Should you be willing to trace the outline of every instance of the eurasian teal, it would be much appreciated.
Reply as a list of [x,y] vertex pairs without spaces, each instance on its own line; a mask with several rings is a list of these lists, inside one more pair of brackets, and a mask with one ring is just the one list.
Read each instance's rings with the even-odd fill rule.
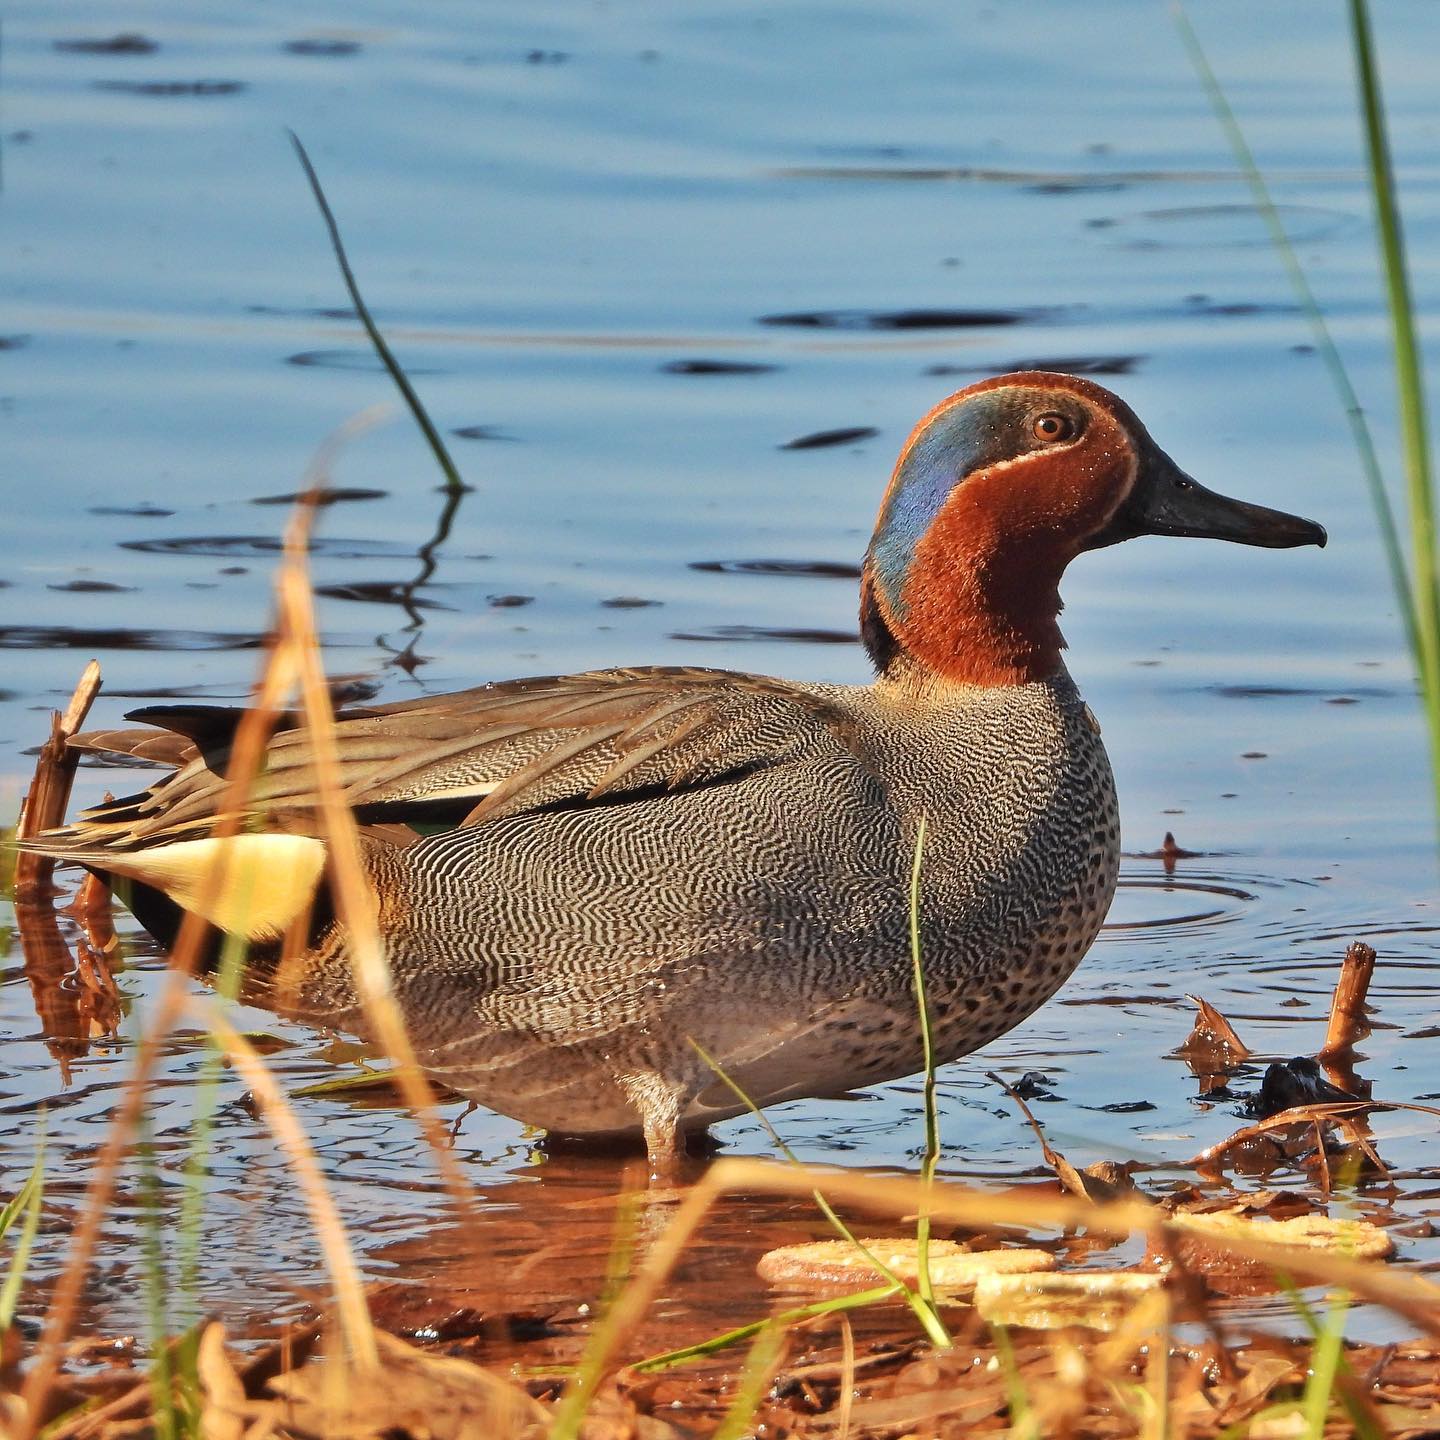
[[[444,696],[343,710],[335,726],[345,785],[359,822],[396,990],[423,1065],[438,1079],[488,1106],[559,1134],[643,1135],[654,1161],[673,1155],[685,1136],[742,1109],[691,1043],[696,1041],[759,1104],[842,1091],[914,1072],[922,1062],[909,944],[909,871],[922,815],[927,823],[919,920],[938,1062],[968,1053],[1012,1027],[1052,995],[1090,947],[1112,900],[1120,854],[1117,800],[1099,728],[1061,661],[1059,580],[1077,554],[1145,534],[1203,536],[1274,548],[1326,543],[1318,524],[1209,493],[1178,469],[1119,398],[1085,379],[1026,371],[984,381],[947,398],[921,420],[900,453],[863,566],[860,629],[877,675],[869,685],[808,684],[709,669],[641,668],[506,682]],[[131,715],[169,730],[105,732],[76,741],[93,749],[160,755],[177,768],[145,792],[96,807],[40,842],[45,852],[130,881],[131,908],[160,937],[168,935],[217,844],[229,845],[249,899],[216,898],[209,917],[265,946],[310,902],[325,873],[306,729],[274,735],[245,835],[209,840],[238,711],[168,706]],[[299,991],[304,1014],[342,1029],[365,1030],[340,927],[320,905]]]

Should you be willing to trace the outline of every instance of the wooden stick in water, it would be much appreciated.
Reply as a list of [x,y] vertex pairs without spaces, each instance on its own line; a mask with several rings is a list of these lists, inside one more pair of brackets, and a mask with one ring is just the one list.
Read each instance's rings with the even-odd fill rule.
[[[64,713],[53,713],[51,735],[42,747],[31,784],[23,802],[16,833],[17,839],[28,839],[44,830],[63,823],[78,758],[67,742],[80,728],[100,688],[101,677],[99,663],[93,660],[88,663]],[[15,882],[16,899],[22,902],[36,897],[49,879],[54,862],[42,856],[22,853],[16,861]]]
[[1349,1051],[1356,1041],[1369,1033],[1365,1002],[1377,957],[1375,949],[1361,941],[1354,941],[1347,951],[1333,997],[1325,1042],[1319,1053],[1322,1060]]

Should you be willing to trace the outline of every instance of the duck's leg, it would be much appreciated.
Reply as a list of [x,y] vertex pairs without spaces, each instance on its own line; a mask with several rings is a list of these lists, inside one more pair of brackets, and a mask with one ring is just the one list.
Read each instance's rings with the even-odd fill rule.
[[674,1084],[653,1070],[620,1075],[619,1081],[641,1118],[652,1180],[673,1178],[686,1148],[680,1122],[682,1106],[680,1093]]

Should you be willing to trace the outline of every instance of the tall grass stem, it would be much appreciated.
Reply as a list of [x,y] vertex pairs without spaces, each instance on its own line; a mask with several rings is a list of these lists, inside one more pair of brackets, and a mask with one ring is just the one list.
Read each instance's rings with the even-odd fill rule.
[[403,368],[393,354],[373,318],[363,298],[348,259],[340,231],[316,171],[303,144],[294,131],[287,131],[306,175],[326,226],[332,247],[345,284],[357,313],[374,349],[394,382],[429,446],[444,476],[447,490],[458,493],[467,488],[443,440]]
[[1350,0],[1351,29],[1365,135],[1369,179],[1375,211],[1392,331],[1392,344],[1407,489],[1413,574],[1412,585],[1420,658],[1419,668],[1429,732],[1432,775],[1440,824],[1440,591],[1437,587],[1436,521],[1423,369],[1380,81],[1366,0]]
[[[933,1182],[940,1151],[935,1064],[931,1017],[924,975],[920,929],[920,885],[924,845],[927,831],[927,817],[923,812],[919,820],[911,869],[909,897],[909,932],[914,988],[919,1020],[924,1068],[923,1095],[925,1149],[921,1173],[923,1190],[927,1194]],[[917,1219],[917,1265],[920,1297],[934,1310],[935,1301],[929,1262],[930,1220],[927,1206],[923,1204]]]

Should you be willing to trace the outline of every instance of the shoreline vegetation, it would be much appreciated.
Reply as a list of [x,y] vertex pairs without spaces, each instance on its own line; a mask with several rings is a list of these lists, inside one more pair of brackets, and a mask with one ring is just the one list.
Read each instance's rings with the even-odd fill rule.
[[[294,1103],[228,1014],[245,966],[244,946],[226,942],[211,989],[196,987],[205,925],[189,916],[173,948],[171,968],[79,1202],[46,1198],[43,1114],[30,1178],[0,1208],[0,1429],[17,1440],[301,1436],[588,1437],[897,1436],[1383,1437],[1440,1431],[1440,1284],[1392,1259],[1401,1192],[1380,1155],[1369,1118],[1402,1109],[1434,1121],[1440,1110],[1371,1096],[1353,1067],[1376,952],[1358,942],[1347,953],[1316,1059],[1272,1064],[1249,1124],[1189,1160],[1193,1181],[1147,1192],[1124,1164],[1072,1165],[1047,1137],[1020,1090],[992,1077],[1035,1132],[1048,1175],[1003,1191],[944,1179],[921,947],[911,925],[917,1023],[926,1039],[923,1152],[916,1177],[804,1165],[757,1112],[784,1161],[721,1158],[692,1165],[690,1184],[662,1190],[617,1161],[604,1285],[577,1315],[449,1307],[443,1294],[395,1305],[389,1288],[367,1283],[349,1230]],[[225,813],[235,828],[280,712],[297,703],[316,736],[316,773],[338,908],[351,934],[366,1013],[392,1068],[359,1080],[393,1087],[420,1129],[454,1223],[471,1223],[483,1205],[457,1161],[389,990],[382,945],[338,779],[306,555],[334,453],[372,421],[360,415],[320,450],[287,530],[266,657],[235,744]],[[1440,596],[1422,368],[1367,5],[1349,0],[1360,102],[1393,330],[1406,479],[1409,562],[1359,403],[1252,155],[1182,9],[1176,20],[1309,318],[1355,434],[1416,666],[1440,798]],[[204,1181],[222,1068],[240,1075],[303,1197],[330,1286],[311,1317],[259,1342],[204,1318],[197,1297],[205,1243]],[[108,893],[88,879],[62,916],[47,860],[19,854],[11,894],[46,1033],[82,1037],[118,1023]],[[772,1287],[751,1323],[649,1353],[655,1309],[679,1268],[705,1264],[705,1229],[737,1196],[782,1201],[832,1248],[755,1255]],[[105,1336],[76,1337],[87,1277],[123,1175],[144,1198],[143,1260],[151,1333],[125,1364],[98,1366]],[[183,1020],[208,1036],[178,1211],[158,1181],[146,1090],[166,1037]],[[429,578],[467,486],[364,303],[319,179],[298,139],[294,140],[356,311],[444,474],[445,505],[410,595]],[[76,762],[64,741],[82,725],[102,678],[93,661],[42,748],[15,838],[62,821]],[[1202,999],[1181,1055],[1219,1083],[1250,1053],[1233,1025]],[[1273,1295],[1292,1338],[1229,1329],[1227,1296]],[[1416,1337],[1401,1344],[1346,1341],[1353,1305],[1379,1306]],[[43,1300],[24,1289],[37,1235],[65,1231],[65,1260]],[[1283,1164],[1308,1172],[1307,1191],[1239,1190],[1219,1182],[1241,1160],[1258,1175]],[[923,885],[923,826],[912,868],[912,916]],[[1022,1251],[1036,1268],[1000,1275]],[[58,1030],[43,1006],[68,1009]],[[59,976],[84,979],[61,998]]]

